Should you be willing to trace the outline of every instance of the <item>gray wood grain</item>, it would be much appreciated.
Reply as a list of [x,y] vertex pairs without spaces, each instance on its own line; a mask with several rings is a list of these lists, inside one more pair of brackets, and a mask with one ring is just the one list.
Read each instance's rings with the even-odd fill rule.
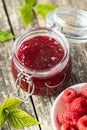
[[[10,98],[9,97],[12,97],[13,89],[14,88],[14,80],[12,75],[12,72],[11,72],[11,60],[12,60],[12,45],[13,45],[13,42],[15,42],[13,40],[10,40],[10,41],[0,44],[0,73],[1,75],[0,75],[0,81],[2,82],[0,83],[0,101],[2,101],[0,103],[2,103],[4,99]],[[4,9],[3,2],[0,0],[0,10],[2,14],[4,16],[3,19],[1,19],[1,21],[3,26],[2,26],[2,30],[4,28],[4,30],[8,30],[8,31],[11,31],[10,25],[11,23],[9,25],[8,18],[7,18],[8,16],[6,14]],[[36,115],[31,100],[29,101],[29,104],[26,104],[24,102],[21,107],[23,109],[28,112],[30,115],[33,116],[34,118],[36,118]],[[13,7],[14,10],[14,7],[15,7],[15,10],[16,10],[19,3],[18,3],[19,1],[16,1],[17,3],[15,3],[16,5],[14,5],[14,3],[11,5],[11,3],[12,1],[6,1],[7,3],[4,4],[7,4],[7,7],[10,8],[10,12],[9,12],[9,10],[7,11],[7,13],[9,12],[11,14],[11,10],[13,9],[11,7]],[[16,29],[17,26],[19,26],[20,29],[19,30],[21,29],[24,30],[24,28],[23,27],[21,27],[21,23],[20,26],[16,24],[14,21],[14,23],[13,26],[11,25],[13,29],[13,26],[15,27],[13,31],[15,32],[15,35],[19,35],[19,31],[17,30],[18,28]],[[38,125],[34,125],[34,126],[29,127],[28,129],[31,130],[35,129],[35,130],[40,130],[39,126]],[[4,129],[4,130],[9,130],[13,128],[10,128],[10,126],[7,123],[4,125],[2,129]],[[16,22],[18,22],[19,23],[18,19],[15,17]],[[10,6],[9,6],[9,2],[10,2]],[[12,6],[13,4],[14,6]],[[25,130],[27,129],[25,128]],[[13,11],[16,12],[16,11]],[[22,24],[22,25],[24,25]],[[6,6],[6,5],[5,5]],[[16,5],[17,5],[17,6]],[[9,7],[8,6],[9,6]],[[9,14],[8,15],[9,15]],[[16,14],[17,15],[17,14]],[[14,16],[14,15],[13,16]],[[12,17],[13,18],[13,17]],[[10,19],[10,18],[9,18]],[[13,21],[12,21],[13,22]],[[1,24],[0,24],[1,25]],[[17,31],[17,32],[16,32]]]
[[[50,117],[51,111],[52,106],[55,99],[58,95],[59,94],[57,94],[50,97],[34,96],[31,97],[29,104],[25,104],[23,103],[21,107],[31,115],[36,118],[37,117],[42,124],[41,126],[33,126],[28,128],[28,130],[53,130]],[[12,49],[12,46],[14,41],[12,40],[11,40],[0,45],[0,93],[1,91],[0,98],[1,102],[0,103],[5,99],[10,96],[13,96],[10,94],[9,96],[9,92],[12,91],[12,90],[14,86],[14,81],[11,70]],[[15,35],[16,37],[23,32],[25,28],[21,20],[20,15],[18,9],[18,7],[22,5],[24,1],[20,0],[0,0],[0,13],[1,13],[3,17],[0,20],[0,28],[3,29],[10,31],[12,31]],[[87,82],[87,43],[81,44],[79,44],[69,43],[71,55],[72,57],[72,72],[70,80],[64,88],[68,87],[71,85],[82,82]],[[77,8],[81,8],[85,10],[87,10],[87,0],[50,0],[43,0],[45,1],[38,0],[38,3],[49,3],[54,4],[58,6],[71,6]],[[37,15],[37,19],[31,24],[33,25],[38,23],[38,25],[42,26],[46,25],[46,21],[41,16]],[[5,124],[2,130],[12,130],[8,124]],[[6,13],[4,12],[7,11]]]

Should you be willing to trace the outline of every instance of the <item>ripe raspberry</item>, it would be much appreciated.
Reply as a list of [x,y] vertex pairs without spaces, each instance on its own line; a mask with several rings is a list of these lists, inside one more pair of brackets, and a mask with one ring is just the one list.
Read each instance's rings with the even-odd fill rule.
[[68,88],[68,89],[64,91],[63,98],[65,102],[69,103],[73,101],[77,96],[77,91],[76,93],[75,89],[71,88]]
[[58,115],[58,120],[61,125],[61,126],[60,130],[87,130],[87,84],[84,86],[83,87],[81,93],[77,94],[75,90],[71,88],[68,89],[64,91],[64,92],[63,98],[65,102],[64,106],[65,104],[65,110]]
[[82,89],[82,95],[86,97],[87,97],[87,84],[83,86]]
[[77,98],[73,101],[69,107],[71,108],[68,108],[72,111],[76,111],[82,114],[82,115],[86,113],[87,109],[87,103],[86,99],[82,97],[79,97]]
[[65,107],[67,111],[71,111],[71,103],[67,103],[66,105],[65,103]]
[[64,120],[64,122],[72,125],[76,125],[78,120],[80,117],[80,113],[77,112],[65,111],[63,116]]
[[76,130],[78,129],[73,126],[69,124],[64,123],[61,127],[61,129],[59,130]]
[[79,97],[87,98],[82,94],[82,92],[78,94],[78,98]]
[[60,124],[66,123],[72,125],[76,125],[78,120],[80,117],[80,113],[76,112],[66,111],[66,109],[63,113],[62,111],[58,116],[58,120]]
[[64,123],[64,112],[60,112],[62,113],[59,113],[57,118],[59,123],[62,124]]
[[87,115],[82,116],[78,121],[77,124],[78,129],[81,130],[87,130]]

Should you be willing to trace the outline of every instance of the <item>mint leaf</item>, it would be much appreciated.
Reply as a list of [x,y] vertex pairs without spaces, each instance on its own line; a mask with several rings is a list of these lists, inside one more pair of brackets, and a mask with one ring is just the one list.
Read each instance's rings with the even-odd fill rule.
[[6,100],[5,100],[3,104],[2,103],[2,108],[7,110],[11,110],[16,108],[20,105],[21,101],[15,98],[10,98]]
[[15,37],[10,33],[9,33],[3,30],[0,30],[0,42],[4,42],[8,40],[13,39]]
[[37,124],[40,124],[40,122],[39,122],[25,112],[23,110],[19,109],[13,109],[15,110],[11,110],[8,115],[8,120],[10,124],[13,128],[17,128],[18,129],[26,127]]
[[48,13],[56,8],[57,6],[49,4],[39,4],[34,7],[35,12],[43,16],[44,17],[46,17]]
[[24,0],[25,4],[28,4],[28,6],[34,6],[36,4],[37,0]]
[[0,105],[0,127],[2,127],[5,122],[7,118],[7,114],[3,111],[2,107]]
[[32,9],[28,7],[30,6],[26,5],[24,6],[23,6],[19,8],[22,20],[23,20],[25,26],[26,26],[31,23],[33,19],[33,14],[34,16]]

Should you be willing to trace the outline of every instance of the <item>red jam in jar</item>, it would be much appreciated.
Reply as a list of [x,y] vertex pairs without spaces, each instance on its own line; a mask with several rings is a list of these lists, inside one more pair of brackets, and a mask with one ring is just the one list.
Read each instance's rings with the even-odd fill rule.
[[59,63],[63,57],[64,55],[64,51],[62,47],[55,39],[45,36],[38,36],[40,37],[35,37],[28,40],[23,43],[20,47],[18,51],[18,58],[21,64],[22,64],[28,68],[34,70],[38,71],[42,71],[53,67]]
[[[71,68],[71,59],[69,53],[69,49],[67,41],[63,35],[59,32],[56,32],[51,29],[47,28],[43,28],[39,27],[41,28],[36,28],[29,30],[28,30],[17,39],[14,44],[13,49],[12,69],[13,75],[16,81],[18,79],[18,75],[22,72],[22,79],[20,85],[21,89],[25,90],[23,91],[28,91],[29,84],[28,83],[26,79],[27,76],[28,78],[28,75],[33,82],[34,86],[34,90],[33,94],[35,95],[39,95],[44,96],[50,95],[58,93],[59,90],[64,87],[68,80],[70,76]],[[32,85],[31,88],[32,90]]]

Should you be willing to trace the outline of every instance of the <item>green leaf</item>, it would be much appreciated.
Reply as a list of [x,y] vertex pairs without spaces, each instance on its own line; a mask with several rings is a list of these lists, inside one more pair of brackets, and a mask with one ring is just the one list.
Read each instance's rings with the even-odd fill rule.
[[0,30],[0,42],[4,42],[8,40],[13,39],[15,37],[10,33],[9,33],[3,30]]
[[25,4],[26,4],[30,7],[35,5],[37,1],[38,0],[24,0]]
[[16,108],[20,105],[21,101],[15,98],[10,98],[6,100],[5,100],[3,104],[2,103],[2,108],[7,110],[11,110]]
[[46,17],[48,13],[56,8],[58,6],[47,4],[39,4],[34,7],[35,12],[43,16],[44,17]]
[[29,5],[24,5],[26,6],[23,6],[19,8],[21,15],[21,17],[25,25],[26,26],[31,23],[33,19],[33,14],[34,16],[32,9],[27,6]]
[[40,124],[40,122],[39,122],[25,112],[23,110],[19,109],[13,109],[15,110],[10,111],[8,115],[8,120],[10,124],[13,128],[17,128],[18,129],[26,127],[37,124]]
[[7,118],[7,116],[6,111],[5,113],[0,105],[0,127],[2,127],[5,122]]

